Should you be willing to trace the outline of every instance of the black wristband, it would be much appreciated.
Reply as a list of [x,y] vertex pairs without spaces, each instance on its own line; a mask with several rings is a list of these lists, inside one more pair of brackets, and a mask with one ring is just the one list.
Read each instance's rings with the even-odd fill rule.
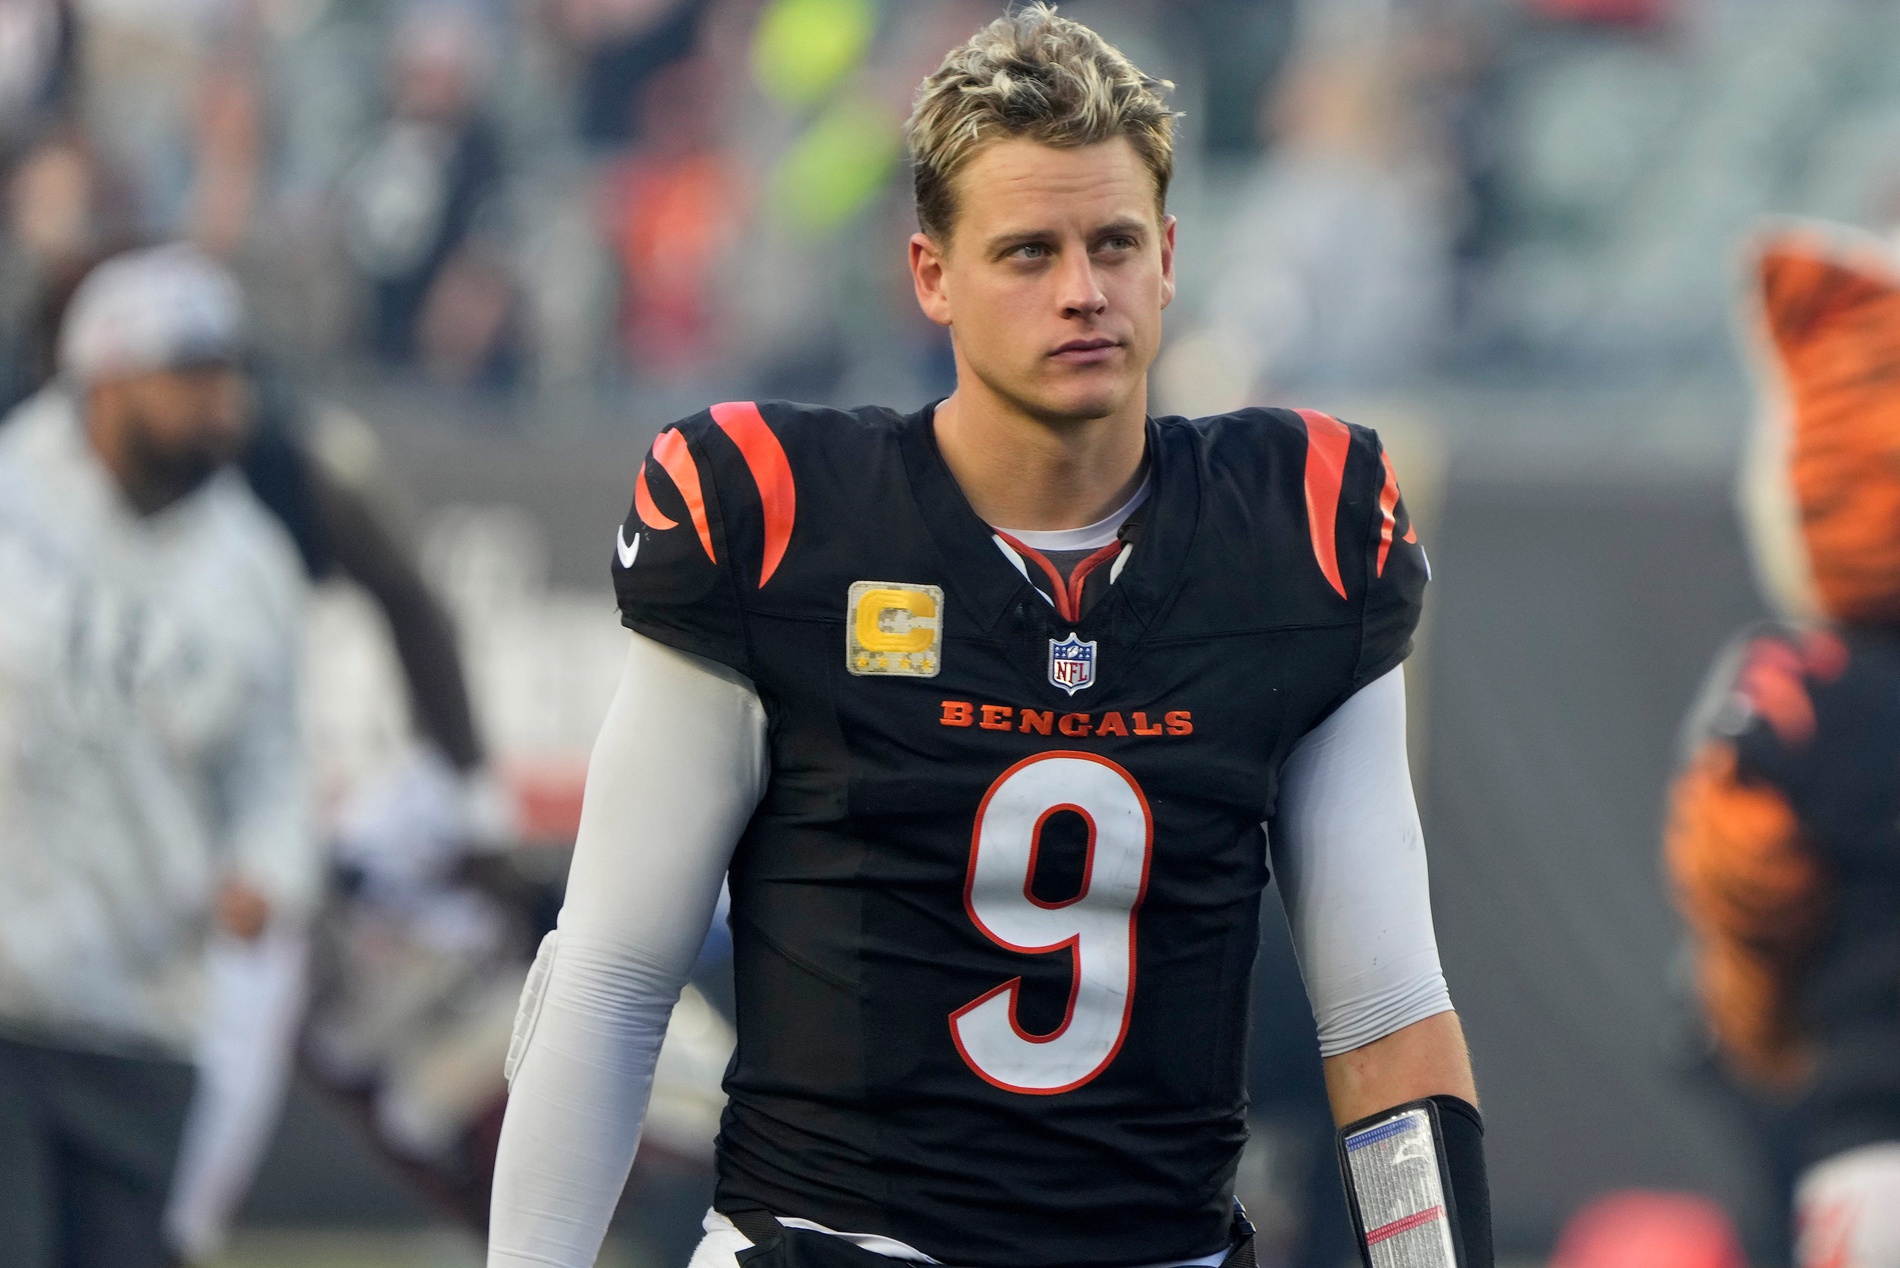
[[1478,1109],[1459,1097],[1436,1094],[1428,1099],[1436,1106],[1462,1246],[1465,1268],[1494,1268],[1491,1207],[1483,1144],[1483,1121]]

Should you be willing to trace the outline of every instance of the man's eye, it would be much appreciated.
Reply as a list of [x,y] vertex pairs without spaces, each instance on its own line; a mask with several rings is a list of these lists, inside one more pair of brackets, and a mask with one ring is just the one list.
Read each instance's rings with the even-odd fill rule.
[[1036,243],[1024,243],[1013,249],[1012,256],[1023,259],[1038,259],[1046,257],[1048,250],[1044,244]]
[[1125,251],[1135,249],[1137,244],[1133,238],[1125,235],[1117,235],[1103,240],[1102,249],[1113,251]]

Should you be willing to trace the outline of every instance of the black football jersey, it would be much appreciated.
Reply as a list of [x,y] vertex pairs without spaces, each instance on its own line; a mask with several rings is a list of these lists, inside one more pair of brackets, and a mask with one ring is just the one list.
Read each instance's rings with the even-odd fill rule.
[[1716,679],[1727,688],[1714,711],[1711,731],[1734,744],[1738,777],[1773,787],[1786,797],[1807,842],[1824,864],[1827,923],[1799,981],[1798,1016],[1817,1053],[1799,1121],[1812,1162],[1861,1145],[1900,1138],[1900,933],[1900,707],[1900,635],[1873,627],[1775,628],[1754,631]]
[[1264,410],[1147,423],[1152,492],[1136,540],[1101,597],[1067,621],[998,548],[937,452],[930,412],[838,411],[770,402],[720,404],[661,433],[640,471],[613,572],[624,623],[641,634],[732,667],[753,681],[768,715],[771,779],[730,866],[739,1035],[718,1149],[718,1208],[755,1208],[900,1240],[948,1263],[984,1268],[1148,1263],[1220,1250],[1230,1233],[1231,1184],[1243,1142],[1249,985],[1278,774],[1293,745],[1355,690],[1405,658],[1428,570],[1377,437],[1317,413]]

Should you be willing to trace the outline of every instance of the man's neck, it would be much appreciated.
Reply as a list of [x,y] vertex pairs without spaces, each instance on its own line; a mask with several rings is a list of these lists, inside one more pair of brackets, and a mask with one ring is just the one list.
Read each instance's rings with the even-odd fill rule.
[[1128,404],[1114,414],[1096,419],[1046,421],[1032,416],[980,388],[973,391],[962,386],[936,408],[933,422],[937,444],[949,469],[976,513],[992,526],[1037,531],[1058,531],[1089,526],[1112,514],[1137,492],[1143,474],[1145,453],[1145,389],[1133,393]]

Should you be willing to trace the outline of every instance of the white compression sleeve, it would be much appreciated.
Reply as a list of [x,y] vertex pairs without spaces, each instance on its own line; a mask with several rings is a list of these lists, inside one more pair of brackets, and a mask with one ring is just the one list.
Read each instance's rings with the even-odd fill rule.
[[1330,1057],[1358,1048],[1452,1007],[1441,969],[1432,921],[1426,857],[1407,761],[1403,670],[1397,667],[1355,693],[1298,744],[1283,769],[1271,845],[1298,960],[1317,1022],[1322,1056]]
[[488,1265],[583,1268],[593,1263],[635,1154],[657,1057],[670,1014],[704,940],[733,849],[765,787],[768,767],[765,714],[753,688],[732,672],[634,633],[624,675],[592,753],[578,838],[558,930],[548,938],[526,991],[510,1061],[512,1082],[493,1188]]

